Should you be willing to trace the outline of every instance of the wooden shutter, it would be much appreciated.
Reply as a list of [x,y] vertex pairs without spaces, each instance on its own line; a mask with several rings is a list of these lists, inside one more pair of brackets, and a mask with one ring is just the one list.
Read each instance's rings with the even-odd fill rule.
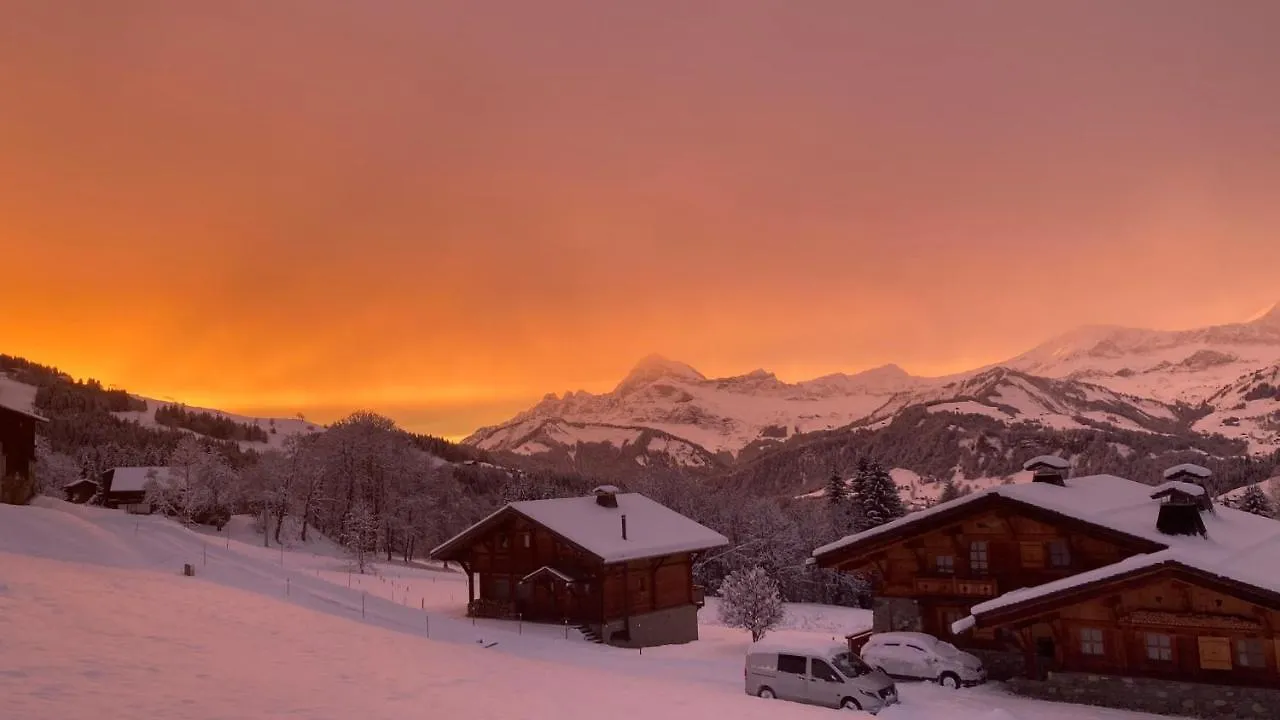
[[1198,638],[1199,646],[1200,665],[1201,669],[1220,670],[1233,670],[1232,655],[1232,646],[1229,638],[1213,637],[1202,637]]
[[1045,564],[1045,546],[1039,542],[1022,542],[1020,545],[1021,563],[1024,568],[1043,568]]

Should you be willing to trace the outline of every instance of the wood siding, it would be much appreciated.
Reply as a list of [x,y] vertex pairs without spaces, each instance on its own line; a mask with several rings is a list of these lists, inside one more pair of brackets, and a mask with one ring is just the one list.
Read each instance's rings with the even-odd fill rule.
[[1020,621],[1018,631],[1034,642],[1050,639],[1052,654],[1044,658],[1044,669],[1172,678],[1196,682],[1274,686],[1280,683],[1280,611],[1262,607],[1220,591],[1168,575],[1154,576],[1139,584],[1108,591],[1104,589],[1090,599],[1052,610],[1039,618]]
[[[539,622],[601,623],[645,613],[693,604],[695,600],[692,579],[692,556],[688,553],[607,565],[541,526],[517,514],[512,515],[485,533],[476,537],[465,553],[464,567],[476,576],[476,598],[489,604],[509,606],[512,615]],[[544,567],[552,568],[573,579],[568,584],[547,572],[528,582],[521,580]]]

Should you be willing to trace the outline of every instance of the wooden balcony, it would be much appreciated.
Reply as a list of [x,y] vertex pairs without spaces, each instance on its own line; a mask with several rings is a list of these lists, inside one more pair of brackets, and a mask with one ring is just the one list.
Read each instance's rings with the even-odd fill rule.
[[965,578],[950,576],[931,576],[929,577],[916,577],[914,581],[915,592],[920,595],[991,598],[999,595],[996,581],[992,578]]

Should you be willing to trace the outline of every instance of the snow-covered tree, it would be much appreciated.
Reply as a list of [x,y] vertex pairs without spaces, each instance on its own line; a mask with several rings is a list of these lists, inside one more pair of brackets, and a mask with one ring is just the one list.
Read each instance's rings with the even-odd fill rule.
[[832,474],[828,481],[825,492],[826,498],[831,505],[843,505],[848,498],[848,487],[842,475],[837,471]]
[[43,437],[37,437],[35,462],[32,471],[38,493],[53,495],[60,495],[63,487],[81,478],[82,470],[78,461],[71,456],[51,451],[47,439]]
[[343,543],[355,562],[359,573],[364,574],[373,559],[373,554],[376,550],[376,538],[378,531],[378,520],[368,505],[360,500],[349,510],[344,525]]
[[897,487],[889,473],[875,461],[870,461],[865,466],[865,472],[860,464],[857,500],[863,515],[864,529],[878,526],[905,515],[905,510]]
[[1240,510],[1265,517],[1272,517],[1274,513],[1273,505],[1257,484],[1249,486],[1241,496],[1236,506]]
[[777,583],[762,567],[736,570],[723,579],[719,589],[719,609],[720,619],[726,626],[745,629],[751,633],[753,642],[758,642],[772,629],[782,622],[785,616],[783,601]]

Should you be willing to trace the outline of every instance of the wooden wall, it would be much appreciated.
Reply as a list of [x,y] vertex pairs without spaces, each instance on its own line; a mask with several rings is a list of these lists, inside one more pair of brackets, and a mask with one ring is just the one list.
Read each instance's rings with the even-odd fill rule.
[[[1228,594],[1190,581],[1166,576],[1117,593],[1104,595],[1061,609],[1042,626],[1041,634],[1049,634],[1055,642],[1054,666],[1066,670],[1132,675],[1177,677],[1184,680],[1229,684],[1280,685],[1280,611],[1264,608]],[[1262,667],[1247,667],[1240,662],[1241,642],[1250,640],[1261,650]]]

